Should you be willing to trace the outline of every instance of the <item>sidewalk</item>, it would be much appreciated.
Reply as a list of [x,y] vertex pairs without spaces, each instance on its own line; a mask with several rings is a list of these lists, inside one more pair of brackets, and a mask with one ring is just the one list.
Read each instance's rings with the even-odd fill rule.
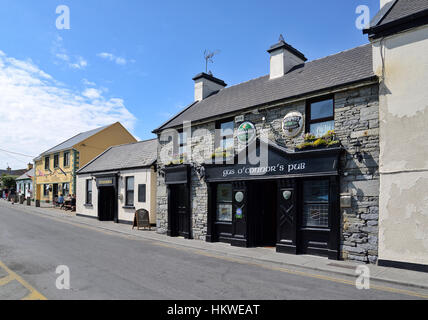
[[[276,253],[275,248],[245,248],[233,247],[228,244],[222,243],[208,243],[204,241],[196,240],[189,240],[181,238],[174,238],[159,234],[153,231],[132,230],[132,226],[124,224],[116,224],[112,222],[102,222],[94,219],[78,216],[72,213],[57,209],[49,208],[38,208],[30,206],[15,204],[12,208],[24,211],[46,215],[79,224],[119,233],[126,235],[131,235],[142,239],[164,243],[177,247],[184,247],[230,257],[242,258],[256,262],[260,262],[280,265],[283,267],[290,267],[301,268],[333,274],[356,277],[355,269],[359,264],[347,261],[334,261],[321,257],[305,255],[292,255]],[[377,265],[367,265],[370,270],[370,275],[372,280],[424,289],[428,289],[428,274],[426,273],[376,266]],[[0,200],[0,207],[12,207],[10,203]]]

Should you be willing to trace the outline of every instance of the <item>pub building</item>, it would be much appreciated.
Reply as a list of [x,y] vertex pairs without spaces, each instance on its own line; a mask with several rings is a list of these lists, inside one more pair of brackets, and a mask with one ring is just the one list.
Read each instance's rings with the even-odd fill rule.
[[95,158],[77,172],[76,215],[93,218],[103,221],[113,221],[118,223],[133,224],[136,210],[143,209],[149,211],[149,222],[154,225],[156,221],[156,157],[157,143],[156,139],[111,147]]
[[202,73],[195,76],[195,101],[182,111],[153,132],[158,135],[157,210],[157,228],[159,233],[212,242],[224,242],[241,247],[276,247],[277,252],[292,254],[310,254],[339,259],[376,263],[378,230],[377,222],[379,182],[378,161],[379,153],[378,78],[373,74],[371,45],[361,46],[323,58],[308,62],[304,54],[285,42],[281,35],[279,42],[269,48],[270,60],[270,74],[228,88],[226,83],[210,74]]

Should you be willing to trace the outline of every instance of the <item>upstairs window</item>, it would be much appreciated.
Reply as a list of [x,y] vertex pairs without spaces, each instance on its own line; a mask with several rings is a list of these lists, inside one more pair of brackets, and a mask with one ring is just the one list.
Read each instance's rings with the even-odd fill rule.
[[187,139],[187,133],[185,132],[179,132],[178,137],[178,151],[179,159],[185,159],[187,155],[186,153]]
[[234,145],[234,121],[226,121],[224,122],[220,122],[218,126],[220,138],[219,139],[218,147],[224,150],[229,150],[233,149]]
[[68,167],[70,164],[70,152],[64,152],[63,165],[64,167]]
[[58,168],[59,166],[59,154],[55,154],[54,157],[54,168]]
[[329,131],[335,129],[334,122],[334,102],[333,98],[314,101],[312,101],[307,104],[307,131],[317,137],[321,137]]
[[46,157],[45,158],[45,170],[49,170],[50,168],[50,163],[49,165],[50,159],[50,157],[48,156]]

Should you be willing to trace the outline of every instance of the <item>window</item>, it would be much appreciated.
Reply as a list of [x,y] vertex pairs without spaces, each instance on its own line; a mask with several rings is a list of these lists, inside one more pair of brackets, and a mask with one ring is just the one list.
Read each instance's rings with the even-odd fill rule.
[[54,168],[58,168],[59,166],[59,154],[55,154],[54,157]]
[[329,131],[334,129],[334,99],[324,99],[326,100],[317,101],[308,103],[307,112],[307,131],[317,137],[321,137]]
[[126,180],[126,206],[134,206],[134,177],[127,177]]
[[50,168],[50,163],[49,165],[50,159],[50,157],[48,156],[46,157],[45,158],[45,170],[49,170]]
[[224,222],[232,222],[232,213],[233,209],[232,202],[232,185],[230,184],[219,184],[217,187],[217,221]]
[[138,185],[138,202],[145,203],[146,201],[146,184],[142,184]]
[[234,122],[233,120],[231,121],[218,122],[216,129],[218,130],[217,133],[218,139],[217,137],[216,148],[218,148],[224,150],[233,150],[234,144]]
[[49,196],[49,190],[50,186],[47,184],[43,186],[43,195],[45,196]]
[[64,152],[63,165],[63,167],[68,167],[70,164],[70,152]]
[[329,225],[329,180],[314,180],[312,181],[305,181],[303,184],[303,198],[304,203],[303,212],[303,227],[323,227],[327,228]]
[[187,157],[185,150],[186,152],[187,138],[187,133],[185,132],[179,132],[178,137],[178,151],[179,159],[183,159]]
[[63,196],[65,196],[69,195],[70,187],[69,183],[63,183],[62,188],[62,192]]
[[92,204],[92,179],[87,179],[86,182],[86,204]]

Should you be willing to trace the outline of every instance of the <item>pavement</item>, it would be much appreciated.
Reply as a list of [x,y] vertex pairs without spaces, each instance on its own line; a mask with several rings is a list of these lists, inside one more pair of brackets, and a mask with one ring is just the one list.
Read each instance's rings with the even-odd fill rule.
[[[159,247],[163,247],[168,249],[183,250],[199,255],[199,259],[211,257],[232,263],[244,263],[248,266],[267,268],[271,270],[280,271],[296,276],[307,278],[328,280],[355,285],[356,269],[360,264],[347,261],[333,261],[320,257],[305,255],[291,255],[276,253],[273,248],[238,248],[222,243],[209,243],[197,240],[189,240],[181,238],[173,238],[150,231],[133,230],[130,225],[101,222],[95,219],[78,216],[69,212],[51,208],[39,208],[16,204],[12,206],[10,203],[0,200],[0,209],[11,209],[15,211],[48,218],[53,221],[85,228],[87,232],[98,231],[117,234],[130,239],[140,239],[149,243],[155,243]],[[416,297],[428,298],[425,291],[428,287],[428,274],[424,273],[370,265],[366,265],[370,270],[370,278],[372,283],[377,283],[373,286],[385,292],[404,293],[416,292]],[[298,283],[305,283],[301,278]],[[176,264],[175,259],[171,264]],[[397,297],[386,297],[394,299]]]

